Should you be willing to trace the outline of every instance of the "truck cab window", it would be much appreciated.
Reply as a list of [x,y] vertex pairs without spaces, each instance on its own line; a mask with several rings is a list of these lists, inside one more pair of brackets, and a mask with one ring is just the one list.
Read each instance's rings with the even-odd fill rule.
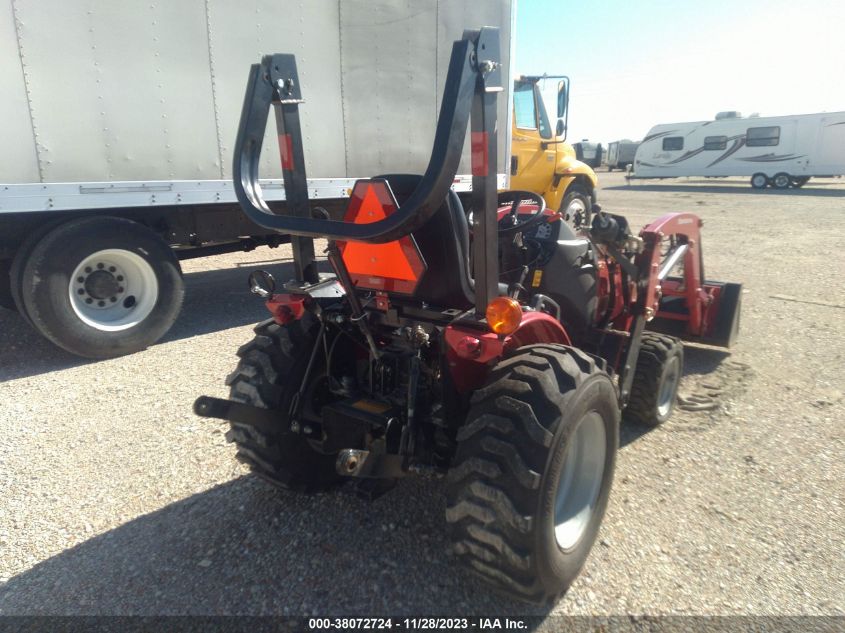
[[514,114],[516,122],[516,127],[526,129],[537,129],[536,105],[532,83],[515,82],[514,91]]
[[756,127],[747,129],[746,138],[746,146],[750,147],[763,146],[775,146],[779,144],[780,126],[767,126],[765,127]]
[[684,137],[664,137],[662,143],[662,149],[665,151],[673,151],[682,150],[684,147]]
[[534,94],[536,102],[536,106],[539,113],[539,131],[542,138],[548,139],[552,138],[552,131],[539,87],[536,83],[534,86]]

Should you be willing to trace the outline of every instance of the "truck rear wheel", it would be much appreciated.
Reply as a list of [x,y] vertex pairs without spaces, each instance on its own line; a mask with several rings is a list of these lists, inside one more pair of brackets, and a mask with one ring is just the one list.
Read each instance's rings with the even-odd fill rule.
[[184,292],[179,264],[170,246],[142,225],[123,218],[99,217],[73,220],[59,226],[40,240],[29,255],[21,275],[21,295],[27,316],[38,331],[54,343],[72,353],[89,358],[110,358],[142,350],[155,342],[167,332],[179,314]]
[[23,301],[23,294],[22,285],[23,271],[33,250],[41,239],[57,225],[48,225],[40,227],[29,234],[20,245],[9,265],[8,275],[9,279],[9,293],[11,297],[11,309],[17,310],[21,317],[31,324],[31,320],[26,312],[26,308]]
[[458,432],[458,449],[448,477],[446,518],[450,525],[455,552],[467,567],[498,590],[523,600],[546,604],[556,601],[569,587],[582,567],[595,540],[609,497],[618,445],[619,413],[615,388],[607,374],[588,355],[562,345],[538,345],[524,348],[495,367],[484,387],[475,392],[466,423]]
[[678,339],[660,334],[644,332],[628,403],[623,413],[626,421],[653,427],[663,424],[670,416],[674,407],[683,370],[683,345]]
[[[232,422],[226,438],[237,445],[237,460],[248,465],[255,474],[281,488],[303,492],[315,492],[339,485],[343,480],[335,471],[336,455],[317,451],[306,436],[292,431],[289,411],[292,400],[299,390],[316,340],[317,320],[308,312],[300,320],[283,326],[269,320],[256,326],[254,339],[238,349],[239,363],[226,382],[230,387],[230,399],[262,408],[278,411],[278,429],[270,434],[249,425]],[[309,403],[301,403],[305,408]]]
[[11,279],[10,274],[11,264],[11,260],[0,261],[0,307],[15,311],[17,309],[11,289]]

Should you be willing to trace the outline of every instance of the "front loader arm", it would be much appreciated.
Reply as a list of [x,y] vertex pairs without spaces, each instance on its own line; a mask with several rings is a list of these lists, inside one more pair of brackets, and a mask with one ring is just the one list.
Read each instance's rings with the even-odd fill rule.
[[[700,229],[702,222],[696,215],[689,213],[671,213],[661,217],[642,229],[640,236],[644,242],[645,248],[638,258],[638,263],[643,281],[643,306],[647,320],[651,320],[657,313],[663,291],[662,284],[676,264],[682,261],[684,274],[683,285],[688,313],[688,324],[689,332],[694,335],[701,335],[704,327],[703,316],[711,300],[704,288],[704,276],[700,237]],[[666,256],[661,266],[661,242],[668,237],[675,237],[675,246]]]

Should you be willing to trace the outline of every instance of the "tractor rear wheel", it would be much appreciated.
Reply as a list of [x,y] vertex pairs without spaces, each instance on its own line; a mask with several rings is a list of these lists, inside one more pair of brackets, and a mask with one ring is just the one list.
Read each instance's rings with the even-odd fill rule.
[[619,412],[616,392],[609,376],[586,353],[561,345],[527,346],[494,367],[485,386],[475,393],[465,425],[458,432],[458,449],[448,476],[446,513],[456,554],[468,568],[501,592],[530,602],[550,604],[558,599],[576,578],[594,543],[609,497],[618,445]]
[[626,421],[653,427],[661,425],[670,417],[676,400],[678,388],[683,370],[683,344],[677,339],[669,336],[647,332],[643,336],[628,403],[624,411],[624,417]]
[[[255,474],[282,488],[304,492],[315,492],[330,488],[343,482],[335,469],[335,455],[318,452],[306,436],[292,430],[289,412],[292,400],[300,389],[312,351],[317,342],[318,321],[309,312],[301,320],[282,326],[270,319],[256,326],[254,339],[240,348],[237,353],[240,358],[237,368],[225,381],[230,387],[230,400],[278,411],[278,428],[272,432],[265,432],[249,425],[232,422],[226,438],[237,445],[237,460],[248,465]],[[312,374],[318,381],[324,374],[322,367],[312,369]],[[306,391],[306,399],[315,393],[310,389]],[[316,360],[323,359],[319,353]]]

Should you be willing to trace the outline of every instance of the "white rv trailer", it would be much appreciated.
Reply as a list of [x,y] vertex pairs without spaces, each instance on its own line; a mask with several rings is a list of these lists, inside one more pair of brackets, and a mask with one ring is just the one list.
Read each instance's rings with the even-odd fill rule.
[[[498,101],[499,129],[510,130],[515,1],[433,0],[429,2],[338,0],[253,0],[248,6],[227,0],[187,0],[149,4],[126,0],[92,3],[81,0],[0,0],[0,285],[0,306],[17,309],[37,330],[58,345],[83,356],[106,357],[139,350],[163,336],[178,314],[183,291],[179,260],[287,241],[250,222],[237,205],[231,179],[232,153],[249,67],[267,53],[294,53],[303,85],[302,127],[310,198],[331,211],[342,210],[356,178],[386,173],[423,173],[429,160],[452,44],[466,29],[499,26],[505,91]],[[285,206],[275,126],[270,125],[261,158],[264,195],[276,210]],[[461,195],[471,190],[469,139],[453,187]],[[499,187],[508,184],[510,134],[499,135]]]
[[722,177],[731,176],[749,176],[753,187],[760,189],[770,186],[781,189],[803,186],[811,177],[845,175],[845,111],[772,117],[739,117],[737,113],[724,113],[713,121],[661,124],[652,128],[637,149],[632,178],[666,178],[688,176]]

